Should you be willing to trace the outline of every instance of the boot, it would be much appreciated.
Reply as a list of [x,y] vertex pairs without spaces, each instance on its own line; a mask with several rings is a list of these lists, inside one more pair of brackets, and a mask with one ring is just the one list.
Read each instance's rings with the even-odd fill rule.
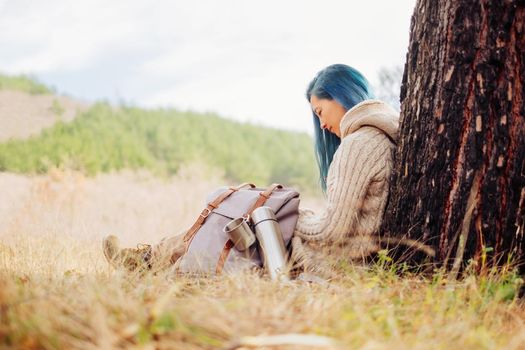
[[151,245],[141,244],[137,245],[137,248],[120,248],[119,239],[113,235],[106,236],[103,241],[103,253],[108,262],[115,268],[124,268],[131,272],[137,270],[142,271],[151,269],[150,259],[151,260]]

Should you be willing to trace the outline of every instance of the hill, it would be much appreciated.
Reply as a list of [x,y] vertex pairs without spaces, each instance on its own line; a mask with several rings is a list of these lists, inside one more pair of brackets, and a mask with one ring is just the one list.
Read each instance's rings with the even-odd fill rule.
[[201,114],[170,109],[150,110],[127,106],[113,107],[106,103],[97,103],[68,121],[58,117],[52,126],[26,139],[11,139],[0,144],[0,171],[23,173],[46,173],[50,168],[62,167],[79,170],[88,175],[126,169],[147,169],[160,176],[174,175],[182,165],[198,162],[206,164],[210,171],[220,171],[231,182],[254,182],[262,186],[274,182],[278,182],[310,189],[317,187],[317,178],[312,139],[307,134],[280,130],[232,121],[213,114]]
[[28,93],[32,95],[50,94],[54,94],[55,90],[39,82],[36,78],[29,76],[25,75],[11,76],[4,74],[0,73],[0,90],[5,90],[20,91]]

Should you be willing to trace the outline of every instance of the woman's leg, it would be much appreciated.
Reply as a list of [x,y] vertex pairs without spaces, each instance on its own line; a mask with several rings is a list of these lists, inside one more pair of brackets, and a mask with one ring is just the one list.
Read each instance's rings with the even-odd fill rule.
[[140,244],[135,248],[121,248],[119,240],[116,236],[112,235],[105,237],[102,245],[104,255],[110,264],[117,268],[122,267],[130,271],[141,270],[150,270],[159,271],[168,268],[176,262],[185,252],[184,236],[187,231],[184,231],[179,234],[172,237],[162,239],[158,244],[152,246],[147,244]]
[[159,243],[151,247],[151,258],[150,263],[153,269],[163,269],[175,264],[178,259],[184,254],[185,250],[184,236],[187,230],[184,231],[172,237],[163,238]]

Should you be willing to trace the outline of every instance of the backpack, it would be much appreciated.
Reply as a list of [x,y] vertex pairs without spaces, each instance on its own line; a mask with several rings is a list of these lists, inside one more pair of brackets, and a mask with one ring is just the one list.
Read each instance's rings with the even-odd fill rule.
[[246,183],[235,187],[222,187],[210,194],[207,199],[207,204],[193,225],[184,236],[185,252],[177,261],[175,268],[180,273],[209,274],[219,274],[224,271],[231,272],[245,268],[262,267],[263,264],[255,244],[243,252],[238,251],[223,229],[227,223],[236,218],[243,217],[247,218],[257,208],[264,205],[271,208],[274,212],[282,233],[285,246],[290,252],[290,243],[298,217],[299,193],[291,188],[286,188],[279,184],[274,184],[266,189],[257,188],[255,185]]

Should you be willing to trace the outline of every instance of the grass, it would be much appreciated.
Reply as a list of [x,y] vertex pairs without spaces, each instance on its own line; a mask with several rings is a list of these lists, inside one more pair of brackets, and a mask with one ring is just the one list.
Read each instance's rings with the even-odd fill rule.
[[[102,256],[98,231],[103,227],[121,229],[121,238],[134,229],[133,244],[146,239],[151,243],[158,240],[157,232],[167,228],[185,227],[202,205],[202,196],[222,179],[199,179],[181,174],[169,180],[158,180],[149,175],[109,174],[88,178],[81,174],[57,172],[47,176],[29,177],[18,175],[0,175],[0,190],[16,199],[3,213],[8,216],[0,230],[3,234],[0,249],[0,349],[233,349],[314,349],[523,349],[525,342],[525,307],[517,292],[524,282],[511,267],[478,275],[468,270],[460,281],[449,281],[446,273],[436,271],[427,275],[413,274],[391,261],[386,251],[379,254],[375,262],[367,266],[340,261],[335,264],[332,278],[326,283],[309,283],[298,281],[291,284],[279,284],[251,273],[209,278],[176,277],[168,271],[155,275],[135,276],[110,269]],[[253,346],[269,340],[268,336],[291,333],[326,337],[331,341],[323,347],[287,346]],[[309,206],[310,199],[304,198],[304,205]],[[252,346],[237,347],[250,341]],[[19,195],[13,192],[18,185]]]
[[376,265],[366,268],[355,266],[341,267],[327,286],[297,282],[290,285],[278,284],[253,274],[234,275],[217,278],[190,279],[169,274],[138,276],[128,275],[110,270],[101,258],[98,244],[85,244],[66,237],[44,236],[37,240],[25,238],[10,248],[13,256],[3,253],[0,268],[0,308],[1,312],[0,343],[7,347],[37,349],[140,348],[213,349],[225,348],[247,336],[269,335],[295,333],[321,335],[334,339],[334,348],[395,349],[521,349],[525,341],[524,308],[516,293],[522,281],[511,273],[477,277],[471,274],[451,288],[438,272],[432,277],[393,274],[391,269]]

